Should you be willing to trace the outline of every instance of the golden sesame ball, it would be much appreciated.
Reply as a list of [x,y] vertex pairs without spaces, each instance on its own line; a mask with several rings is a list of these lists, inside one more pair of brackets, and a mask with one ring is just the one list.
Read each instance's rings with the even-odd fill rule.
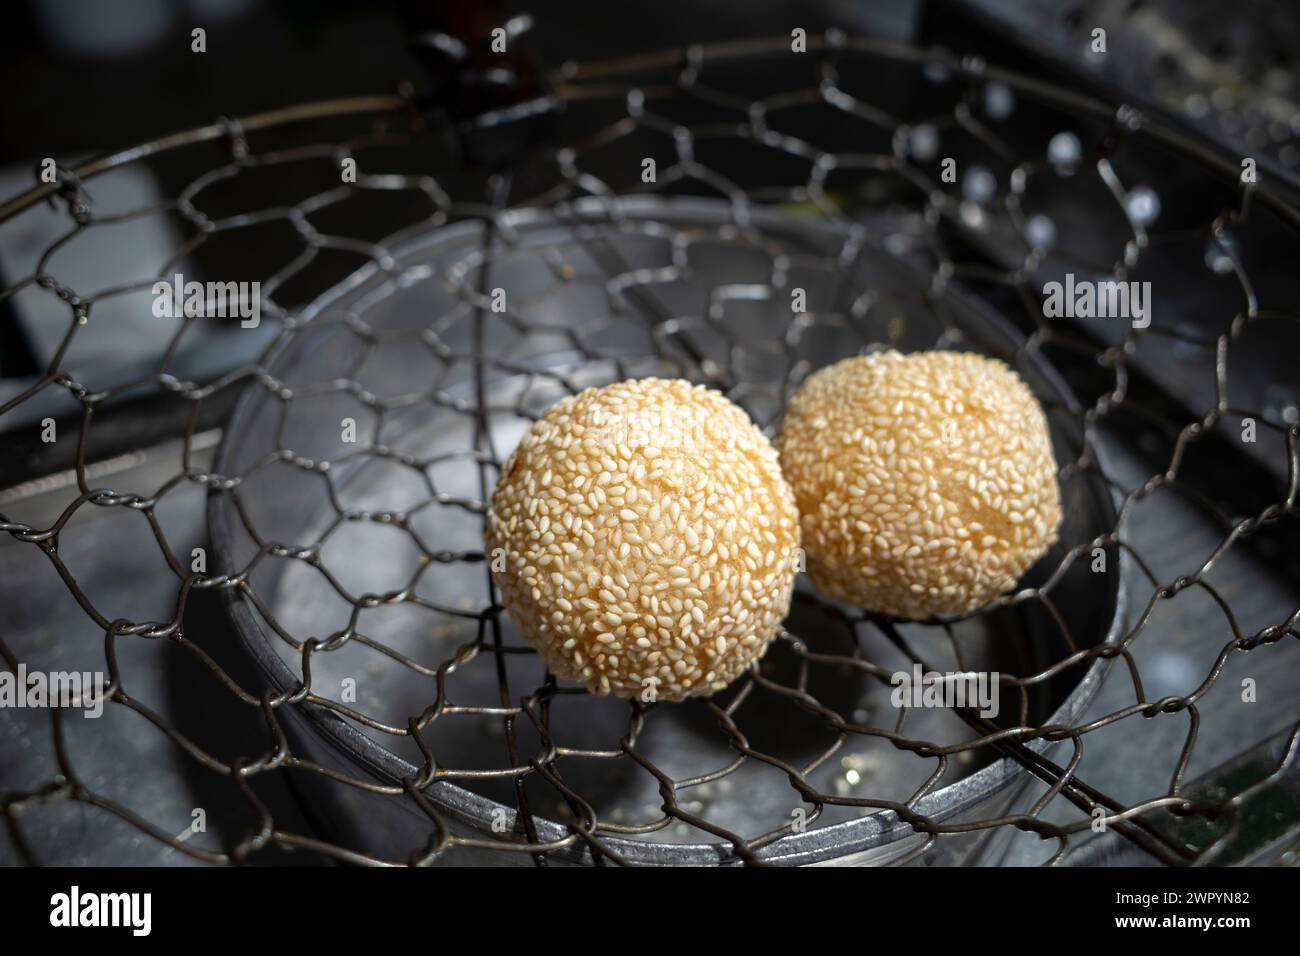
[[1009,590],[1055,541],[1061,518],[1057,470],[1044,411],[1021,379],[1005,363],[971,353],[931,351],[906,355],[893,351],[846,359],[813,374],[801,387],[785,412],[777,442],[781,463],[799,506],[808,573],[822,593],[873,611],[910,619],[969,614]]
[[512,618],[555,675],[582,682],[592,693],[665,700],[710,694],[728,685],[762,655],[789,608],[797,560],[798,522],[792,493],[781,474],[775,449],[744,411],[718,393],[685,381],[647,378],[592,388],[560,401],[530,428],[506,463],[489,508],[486,537],[495,581]]

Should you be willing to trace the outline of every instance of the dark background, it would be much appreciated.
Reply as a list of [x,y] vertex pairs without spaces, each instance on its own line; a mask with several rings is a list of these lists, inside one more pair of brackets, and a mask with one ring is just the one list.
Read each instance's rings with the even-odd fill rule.
[[[0,163],[118,147],[226,115],[241,115],[304,100],[392,90],[400,80],[420,79],[423,67],[407,48],[407,38],[429,28],[472,36],[524,11],[536,19],[525,43],[541,65],[621,55],[695,42],[827,27],[903,40],[940,43],[1002,63],[1030,58],[1055,72],[1087,71],[1090,83],[1107,82],[1161,100],[1207,127],[1261,149],[1272,145],[1290,172],[1300,168],[1300,151],[1295,150],[1296,57],[1300,51],[1300,6],[1288,0],[831,0],[716,2],[673,0],[641,2],[414,0],[281,0],[14,0],[6,4],[0,38]],[[1112,56],[1090,59],[1083,46],[1093,24],[1107,26]],[[207,53],[191,54],[190,31],[197,26],[207,30]],[[1256,123],[1251,115],[1263,108],[1269,114]]]
[[[814,32],[831,25],[903,36],[911,32],[923,9],[920,0],[890,0],[881,3],[783,2],[708,3],[659,0],[652,4],[571,2],[500,3],[310,0],[269,3],[250,0],[133,0],[129,3],[88,0],[36,0],[9,4],[0,38],[0,76],[7,101],[0,122],[0,162],[117,147],[204,122],[218,115],[242,115],[309,99],[392,91],[401,80],[421,78],[423,67],[406,45],[410,35],[433,28],[459,33],[486,30],[521,11],[534,14],[536,25],[526,40],[541,63],[555,65],[566,59],[604,58],[679,44],[786,31],[797,25]],[[207,30],[207,52],[200,56],[190,51],[190,31],[197,26]]]

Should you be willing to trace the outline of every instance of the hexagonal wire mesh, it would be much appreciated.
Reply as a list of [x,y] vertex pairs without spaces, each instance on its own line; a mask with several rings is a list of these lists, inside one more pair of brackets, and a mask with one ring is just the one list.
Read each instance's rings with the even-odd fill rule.
[[[1297,423],[1228,402],[1228,358],[1258,327],[1296,319],[1249,266],[1261,249],[1296,250],[1297,210],[1236,167],[1137,114],[966,59],[831,34],[792,54],[787,38],[683,50],[611,64],[564,67],[545,98],[457,124],[424,116],[404,97],[332,102],[192,131],[81,168],[0,208],[9,229],[38,198],[60,202],[71,226],[3,296],[54,295],[68,307],[68,331],[44,375],[0,412],[12,416],[51,391],[71,396],[80,415],[74,489],[52,523],[33,527],[6,506],[0,528],[51,564],[103,637],[111,706],[134,709],[206,771],[232,778],[258,821],[222,850],[180,838],[79,778],[62,708],[50,711],[60,775],[4,797],[5,816],[20,847],[22,808],[61,799],[90,804],[202,861],[242,861],[265,846],[308,847],[345,861],[423,863],[508,857],[547,861],[735,863],[974,858],[996,831],[1037,833],[1055,863],[1098,819],[1166,863],[1215,862],[1238,831],[1244,802],[1292,768],[1299,718],[1291,701],[1283,755],[1263,775],[1210,795],[1184,785],[1200,732],[1198,706],[1233,659],[1279,653],[1300,612],[1276,602],[1265,624],[1247,634],[1212,577],[1227,554],[1295,528]],[[502,614],[484,564],[480,521],[500,464],[525,426],[562,394],[638,374],[677,374],[721,388],[771,431],[789,394],[817,366],[866,349],[977,348],[1012,361],[1048,408],[1068,515],[1061,541],[1012,595],[964,621],[898,622],[827,602],[801,582],[787,627],[759,667],[716,698],[671,706],[597,698],[554,681]],[[148,309],[152,287],[224,240],[251,246],[266,327],[254,362],[207,376],[177,374],[175,361],[199,316],[170,319],[171,339],[150,373],[97,391],[75,341],[106,300],[131,297]],[[60,534],[86,507],[130,510],[146,520],[176,590],[173,616],[122,618],[99,607],[60,556]],[[217,756],[130,693],[119,644],[163,639],[195,656],[209,679],[265,723],[267,749],[235,758]],[[1211,335],[1156,314],[1151,327],[1045,318],[1038,289],[1064,272],[1132,279],[1169,250],[1194,253],[1179,268]],[[86,449],[128,398],[150,393],[183,409],[180,467],[157,489],[100,487]],[[1199,591],[1212,599],[1225,640],[1188,692],[1148,698],[1134,650],[1161,605]],[[1078,775],[1087,740],[1117,723],[1188,718],[1167,787],[1121,801]],[[176,222],[181,245],[155,273],[94,292],[76,284],[75,244],[86,231],[159,214]],[[993,670],[1012,705],[990,720],[974,711],[890,706],[890,675],[917,662],[928,669]],[[1167,578],[1149,565],[1132,516],[1147,500],[1172,492],[1217,524],[1219,540]],[[1276,496],[1232,515],[1195,456],[1247,416],[1269,440],[1246,450],[1276,477]],[[264,686],[242,686],[187,632],[186,607],[196,590],[224,591],[234,631],[261,666]],[[189,155],[198,175],[170,173],[176,197],[143,209],[96,210],[89,180],[127,164]],[[1190,413],[1139,391],[1142,349],[1151,341],[1211,360]],[[162,502],[182,485],[208,490],[214,567],[197,571],[167,531]],[[335,842],[279,828],[248,785],[259,774],[290,773]],[[1111,448],[1153,422],[1164,462],[1154,474],[1111,465]],[[1129,702],[1083,719],[1108,661],[1128,668]],[[1167,207],[1184,198],[1176,229],[1151,231],[1153,192],[1131,188],[1136,175],[1155,175]],[[203,455],[213,405],[226,434],[215,465]],[[1156,824],[1168,812],[1203,824],[1194,841]],[[275,200],[250,206],[259,175]],[[955,183],[939,175],[945,157],[958,159]],[[357,162],[356,183],[338,180],[347,159]],[[21,660],[0,638],[10,670]]]

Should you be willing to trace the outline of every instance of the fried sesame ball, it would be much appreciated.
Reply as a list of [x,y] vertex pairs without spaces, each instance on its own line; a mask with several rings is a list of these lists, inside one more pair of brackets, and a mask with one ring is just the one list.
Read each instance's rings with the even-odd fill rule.
[[890,351],[845,359],[810,376],[787,407],[777,441],[781,464],[798,501],[808,574],[821,593],[872,611],[913,620],[970,614],[1011,589],[1056,539],[1061,517],[1057,470],[1044,411],[1018,375],[1002,362],[971,353],[931,351],[905,355]]
[[668,701],[710,694],[727,686],[763,654],[790,607],[800,534],[793,496],[781,473],[774,447],[742,410],[719,393],[685,381],[647,378],[591,388],[560,401],[528,429],[504,467],[487,515],[486,540],[503,606],[555,675],[583,683],[592,693]]

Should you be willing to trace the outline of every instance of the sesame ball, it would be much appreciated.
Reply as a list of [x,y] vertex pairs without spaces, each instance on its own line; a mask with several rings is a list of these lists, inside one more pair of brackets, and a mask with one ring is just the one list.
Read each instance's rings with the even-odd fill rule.
[[718,393],[685,381],[647,378],[592,388],[558,402],[527,431],[505,465],[488,511],[486,537],[495,581],[510,615],[556,676],[581,682],[593,693],[654,700],[677,700],[722,690],[762,655],[789,609],[797,561],[798,523],[793,496],[781,473],[775,449],[743,410]]
[[905,355],[892,351],[845,359],[810,376],[792,400],[784,416],[777,442],[782,466],[799,506],[808,573],[821,593],[872,611],[915,620],[970,614],[1009,590],[1055,541],[1062,514],[1056,469],[1045,413],[1024,382],[1004,363],[972,353],[933,351]]

